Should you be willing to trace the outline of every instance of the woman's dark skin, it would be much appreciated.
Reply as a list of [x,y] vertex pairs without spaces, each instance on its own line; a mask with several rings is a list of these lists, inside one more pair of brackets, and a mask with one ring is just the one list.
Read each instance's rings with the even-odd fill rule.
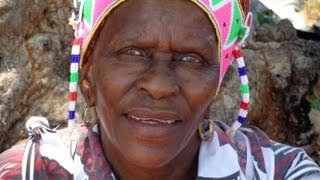
[[82,69],[81,88],[89,107],[96,107],[99,120],[99,129],[104,152],[118,179],[195,179],[197,172],[197,158],[201,140],[198,136],[197,131],[198,125],[205,115],[216,91],[219,75],[219,63],[217,59],[217,42],[214,29],[207,16],[202,10],[190,1],[182,0],[159,0],[155,1],[147,0],[126,1],[114,10],[109,16],[100,33],[90,57],[85,61]]

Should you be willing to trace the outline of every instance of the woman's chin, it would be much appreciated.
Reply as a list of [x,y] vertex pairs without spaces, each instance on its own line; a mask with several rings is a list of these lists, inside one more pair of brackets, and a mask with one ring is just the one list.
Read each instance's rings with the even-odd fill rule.
[[179,153],[183,148],[184,144],[178,143],[176,142],[183,142],[180,136],[176,137],[174,136],[169,139],[165,139],[168,141],[163,141],[163,138],[159,141],[154,141],[144,140],[135,136],[131,135],[125,137],[126,142],[120,140],[118,146],[119,150],[128,163],[131,163],[139,167],[146,168],[159,168],[164,166],[170,163]]
[[155,169],[163,167],[169,164],[176,156],[177,152],[161,152],[158,150],[147,148],[139,148],[139,150],[135,149],[129,149],[126,151],[131,152],[123,155],[130,164],[134,164],[135,166],[147,169]]
[[172,161],[186,145],[187,141],[183,127],[185,123],[161,124],[146,124],[141,122],[137,122],[132,120],[122,120],[120,124],[118,124],[117,129],[113,138],[112,142],[122,155],[127,161],[136,165],[140,167],[151,168],[158,168],[164,166]]

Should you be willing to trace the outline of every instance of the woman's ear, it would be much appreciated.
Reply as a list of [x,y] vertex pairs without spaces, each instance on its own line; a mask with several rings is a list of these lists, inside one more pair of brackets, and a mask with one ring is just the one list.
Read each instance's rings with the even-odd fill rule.
[[94,85],[92,70],[92,62],[90,61],[86,61],[81,68],[80,73],[80,88],[83,96],[84,96],[87,106],[88,107],[93,107],[95,106],[96,96],[94,89],[95,83]]
[[247,15],[250,10],[250,1],[248,0],[239,0],[240,3],[245,16]]

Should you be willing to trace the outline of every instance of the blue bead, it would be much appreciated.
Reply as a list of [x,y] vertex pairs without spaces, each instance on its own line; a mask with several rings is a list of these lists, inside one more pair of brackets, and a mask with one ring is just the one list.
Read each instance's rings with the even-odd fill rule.
[[238,70],[239,76],[245,76],[247,74],[246,71],[245,67],[241,67],[243,68],[238,68]]
[[69,119],[75,119],[75,111],[69,111]]
[[242,124],[244,124],[246,120],[246,118],[241,116],[238,116],[237,121],[241,123]]
[[71,55],[71,63],[79,63],[80,61],[80,55]]

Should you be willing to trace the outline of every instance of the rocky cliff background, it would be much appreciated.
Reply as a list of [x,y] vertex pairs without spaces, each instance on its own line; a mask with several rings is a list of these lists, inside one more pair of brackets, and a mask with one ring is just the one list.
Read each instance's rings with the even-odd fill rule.
[[[53,128],[58,125],[65,126],[67,118],[68,100],[69,57],[73,33],[72,29],[68,24],[68,19],[72,11],[71,0],[0,0],[0,144],[0,153],[20,140],[27,137],[25,129],[25,120],[34,115],[48,117]],[[301,101],[311,89],[315,81],[320,75],[320,42],[315,41],[299,39],[289,21],[282,21],[275,27],[260,27],[253,33],[244,51],[245,58],[247,63],[252,95],[252,101],[249,119],[247,125],[254,125],[259,127],[267,133],[272,139],[295,146],[303,147],[311,157],[320,164],[320,144],[319,129],[308,120],[300,118],[295,112]],[[235,64],[228,73],[220,93],[212,107],[211,116],[215,119],[225,120],[228,124],[236,117],[240,98],[239,83]],[[78,113],[83,111],[85,104],[81,97],[78,103]]]

